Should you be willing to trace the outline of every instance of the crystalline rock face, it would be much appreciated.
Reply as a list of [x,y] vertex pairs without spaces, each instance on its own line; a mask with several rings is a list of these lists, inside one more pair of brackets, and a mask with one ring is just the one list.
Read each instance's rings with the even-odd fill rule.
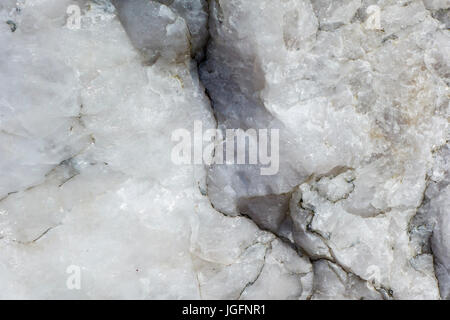
[[[0,3],[0,288],[0,299],[450,299],[450,205],[449,166],[450,2],[446,0],[17,0],[5,0]],[[278,162],[274,174],[264,174],[265,163],[219,163],[220,147],[235,145],[225,138],[228,128],[280,133],[270,144]],[[173,161],[174,131],[194,132],[197,123],[214,133],[211,162],[177,164]],[[250,139],[243,151],[250,151]]]

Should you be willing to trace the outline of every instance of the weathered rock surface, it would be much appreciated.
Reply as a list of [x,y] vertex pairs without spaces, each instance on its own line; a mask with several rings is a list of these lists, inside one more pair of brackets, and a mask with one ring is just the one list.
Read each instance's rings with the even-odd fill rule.
[[[450,212],[448,128],[450,65],[449,0],[208,0],[38,0],[6,1],[0,3],[0,288],[0,298],[159,299],[450,299]],[[181,127],[193,132],[196,120],[206,129],[279,129],[278,166],[273,175],[260,174],[267,164],[207,164],[177,165],[172,161],[173,133]],[[216,146],[230,144],[217,134]]]

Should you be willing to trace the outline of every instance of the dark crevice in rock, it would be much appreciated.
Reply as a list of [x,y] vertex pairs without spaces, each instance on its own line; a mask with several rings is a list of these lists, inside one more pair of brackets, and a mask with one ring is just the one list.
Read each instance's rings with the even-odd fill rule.
[[53,226],[48,228],[43,232],[35,238],[33,240],[27,241],[23,241],[15,239],[11,241],[24,245],[27,245],[35,243],[41,239],[45,236],[52,230],[62,225],[60,224]]
[[0,198],[0,202],[1,202],[5,200],[10,196],[19,192],[20,191],[15,191],[7,193],[4,197]]
[[[281,225],[282,220],[286,219],[288,206],[290,198],[290,193],[279,195],[271,195],[259,197],[246,198],[244,197],[239,199],[238,206],[240,210],[240,216],[251,220],[259,229],[270,233],[285,243],[292,247],[293,245],[289,239],[280,236],[276,234],[277,226]],[[205,87],[205,94],[209,100],[217,126],[226,119],[222,118],[219,122],[220,115],[218,115],[218,111],[215,107],[215,103],[212,94],[205,83],[205,79],[201,76],[202,72],[201,69],[206,67],[208,60],[212,59],[212,53],[210,49],[213,41],[210,28],[211,18],[211,2],[215,1],[220,10],[220,6],[216,0],[208,0],[207,3],[208,21],[207,25],[208,35],[206,42],[203,48],[203,58],[198,61],[198,71],[200,82]],[[273,207],[266,209],[269,211],[277,211],[278,214],[274,222],[267,216],[268,220],[260,220],[256,213],[255,208],[256,207],[260,208],[260,202],[264,203],[271,202],[272,199],[277,203]],[[208,184],[207,185],[206,195],[212,207],[223,215],[229,217],[233,217],[215,207],[214,203],[209,196],[208,189],[209,191]]]
[[[421,202],[417,208],[416,213],[409,222],[408,231],[410,242],[414,243],[418,249],[417,256],[425,254],[431,255],[433,260],[434,276],[438,285],[439,294],[442,299],[449,299],[448,294],[447,295],[448,289],[443,283],[446,277],[440,274],[439,271],[442,267],[439,256],[435,251],[436,247],[443,246],[439,242],[439,235],[436,234],[436,230],[443,227],[438,225],[440,221],[436,215],[445,214],[445,212],[433,212],[432,205],[433,198],[438,197],[438,192],[442,192],[448,185],[448,169],[445,174],[445,178],[438,182],[432,180],[431,176],[427,174],[426,179],[426,185],[424,189]],[[441,156],[444,157],[448,150],[448,140],[446,143],[437,148],[433,152],[434,158]],[[441,275],[444,278],[440,279]]]
[[206,196],[212,208],[219,213],[228,218],[243,218],[247,219],[252,222],[255,226],[257,226],[259,230],[272,234],[274,237],[286,244],[299,254],[300,257],[304,257],[304,256],[308,257],[308,255],[304,254],[298,250],[298,248],[291,240],[284,236],[278,234],[262,226],[255,222],[255,220],[251,217],[247,215],[242,213],[238,215],[234,216],[228,214],[223,212],[216,208],[211,200],[207,194],[206,195]]
[[446,29],[449,30],[450,28],[450,8],[445,8],[447,9],[442,9],[431,11],[431,16],[435,19],[444,24]]
[[260,277],[264,269],[266,261],[266,258],[268,254],[272,249],[272,242],[270,242],[266,247],[266,249],[264,255],[263,262],[255,278],[251,281],[246,284],[240,292],[237,298],[237,300],[240,300],[244,292],[256,282]]
[[[214,39],[212,35],[214,27],[219,28],[223,19],[223,13],[218,0],[208,0],[208,7],[209,12],[208,31],[209,36],[204,51],[204,57],[198,64],[200,82],[204,85],[206,96],[210,99],[211,106],[218,128],[244,129],[255,128],[267,128],[272,126],[274,118],[266,109],[263,102],[252,94],[265,85],[253,80],[254,74],[245,74],[243,82],[250,87],[249,92],[241,89],[241,85],[235,82],[231,76],[233,72],[227,68],[227,63],[214,55],[219,50],[217,46],[230,51],[227,56],[241,61],[244,65],[249,64],[248,68],[259,75],[262,71],[258,67],[258,62],[248,57],[242,57],[236,49],[227,45],[226,41],[221,42]],[[243,194],[238,194],[236,201],[236,213],[225,212],[215,205],[215,200],[211,195],[211,187],[210,178],[217,166],[213,165],[209,168],[206,195],[213,208],[224,215],[230,217],[237,215],[244,217],[250,220],[261,230],[268,232],[298,251],[290,240],[279,232],[280,227],[288,225],[288,208],[291,192],[279,193],[268,193],[267,195],[255,196]],[[233,177],[236,184],[245,183],[253,186],[258,185],[267,185],[270,190],[271,179],[258,176],[255,176],[256,171],[246,166],[242,167],[236,165],[226,167],[228,177]],[[214,22],[211,14],[217,14],[217,18]],[[224,90],[230,94],[225,97],[223,95]]]
[[[335,275],[337,280],[342,284],[345,289],[344,295],[348,299],[356,299],[358,296],[350,296],[355,292],[352,290],[358,290],[360,300],[367,298],[370,299],[375,299],[380,298],[384,300],[392,299],[392,292],[383,288],[377,288],[371,283],[363,279],[357,275],[344,269],[337,263],[328,259],[318,259],[313,262],[314,278],[315,280],[312,293],[309,298],[310,299],[314,298],[318,293],[321,300],[320,294],[324,294],[327,295],[326,289],[322,287],[325,279],[320,279],[323,273],[318,270],[323,269],[324,265]],[[345,277],[341,274],[340,274],[336,268],[345,273]],[[376,291],[379,297],[374,297]],[[374,291],[372,295],[371,289]],[[358,286],[363,286],[358,289]]]
[[247,216],[255,222],[260,228],[269,230],[272,232],[277,233],[285,220],[289,209],[289,203],[291,196],[291,192],[278,195],[269,195],[256,197],[240,198],[238,202],[238,209],[241,215]]
[[[212,21],[210,16],[208,23],[208,38],[206,44],[203,48],[203,59],[198,61],[198,71],[200,82],[205,86],[205,93],[209,100],[217,125],[232,128],[251,128],[255,124],[242,119],[251,118],[267,119],[266,123],[257,123],[262,127],[268,127],[273,120],[270,115],[264,116],[266,110],[262,101],[255,100],[255,98],[246,96],[241,90],[239,85],[226,75],[232,71],[227,70],[226,63],[220,60],[220,56],[215,58],[214,53],[217,49],[210,30]],[[280,227],[284,222],[288,223],[290,214],[288,205],[292,192],[284,193],[270,193],[260,196],[255,196],[243,194],[237,197],[237,214],[250,220],[261,230],[268,232],[291,247],[301,256],[306,256],[312,262],[325,259],[336,264],[349,275],[353,275],[362,281],[367,282],[385,299],[392,299],[395,294],[392,290],[381,285],[376,286],[356,274],[352,270],[341,263],[337,258],[331,247],[327,243],[326,236],[310,228],[306,231],[316,235],[325,243],[329,250],[331,257],[311,257],[306,251],[280,231]],[[213,208],[225,216],[233,218],[234,216],[216,207],[210,193],[207,182],[207,189],[204,193]],[[248,82],[244,82],[252,91],[257,91],[259,83],[251,83],[251,75],[247,74]],[[363,21],[365,17],[361,7],[356,13],[352,21]],[[245,65],[245,57],[239,57],[239,53],[232,48],[226,48],[241,59],[241,63]],[[394,34],[384,38],[383,43],[399,36]],[[338,168],[336,175],[351,168]],[[226,90],[229,94],[226,100],[220,90]],[[235,108],[235,112],[230,115],[225,108]],[[256,179],[249,179],[249,183],[264,183]],[[246,286],[241,293],[242,294],[246,288],[257,280],[259,276]],[[220,79],[214,78],[214,73],[221,73]],[[211,10],[213,0],[207,2]],[[219,46],[227,46],[226,41]],[[236,174],[230,169],[229,174]],[[217,25],[222,24],[218,18]],[[240,103],[232,102],[233,98]],[[257,66],[257,61],[253,61]]]
[[[392,290],[381,285],[376,286],[352,271],[349,267],[345,266],[342,262],[340,262],[336,255],[334,251],[327,242],[329,239],[321,233],[309,227],[306,232],[310,232],[320,238],[327,247],[330,254],[332,258],[324,257],[318,257],[320,258],[313,257],[309,257],[310,261],[314,262],[322,260],[326,260],[335,264],[347,273],[347,275],[352,275],[362,281],[366,282],[384,298],[382,299],[393,299],[393,292]],[[313,210],[307,209],[313,212],[313,219],[315,214]]]

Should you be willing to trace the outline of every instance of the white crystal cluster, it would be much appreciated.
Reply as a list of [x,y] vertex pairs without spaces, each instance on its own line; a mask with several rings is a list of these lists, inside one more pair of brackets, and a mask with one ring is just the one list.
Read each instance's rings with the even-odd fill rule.
[[[3,0],[0,5],[0,288],[0,299],[450,299],[450,213],[449,168],[450,0],[17,0]],[[206,129],[280,129],[278,174],[263,177],[259,165],[176,165],[172,160],[172,133],[181,127],[192,131],[196,120]]]

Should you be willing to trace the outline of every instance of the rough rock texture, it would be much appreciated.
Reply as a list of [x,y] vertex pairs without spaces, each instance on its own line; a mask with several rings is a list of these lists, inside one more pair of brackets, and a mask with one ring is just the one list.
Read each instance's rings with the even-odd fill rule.
[[428,185],[425,193],[423,202],[412,222],[410,229],[412,242],[415,246],[415,250],[421,254],[434,254],[435,273],[439,281],[439,285],[441,297],[445,299],[450,299],[450,272],[449,268],[450,264],[449,240],[450,216],[449,210],[450,202],[449,171],[448,173],[450,154],[449,147],[447,143],[434,153],[434,165],[428,174]]
[[[409,225],[422,203],[427,183],[427,172],[433,167],[433,152],[448,140],[448,89],[450,36],[445,26],[419,1],[233,1],[217,1],[210,2],[210,28],[211,38],[206,62],[201,66],[201,78],[209,92],[220,126],[250,128],[259,126],[280,128],[280,171],[276,176],[264,177],[255,175],[255,167],[214,165],[208,172],[208,193],[214,207],[229,215],[246,214],[262,227],[289,239],[312,259],[327,259],[364,281],[370,281],[374,288],[392,298],[417,298],[436,299],[440,297],[433,262],[441,279],[447,274],[448,262],[441,262],[448,254],[449,233],[445,229],[448,206],[439,198],[431,202],[437,205],[426,214],[438,216],[436,226],[441,235],[433,242],[442,258],[433,259],[431,253],[417,251],[410,241]],[[366,9],[375,4],[379,7],[381,30],[368,28],[364,23],[368,17]],[[280,208],[280,201],[289,202],[290,227],[286,219],[273,208]],[[249,199],[258,199],[252,210],[247,203]],[[449,199],[443,189],[437,194],[444,199]],[[354,296],[366,296],[355,287]],[[446,171],[447,162],[438,164]]]
[[[266,299],[450,299],[450,212],[448,128],[450,65],[449,0],[111,0],[5,0],[0,5],[0,286],[0,298]],[[175,165],[172,161],[172,133],[181,127],[192,131],[196,120],[206,129],[279,129],[279,171],[274,175],[260,175],[262,164]],[[73,267],[79,268],[80,287],[73,288],[68,285]],[[379,12],[379,29],[367,24]],[[218,134],[215,145],[228,144]]]

